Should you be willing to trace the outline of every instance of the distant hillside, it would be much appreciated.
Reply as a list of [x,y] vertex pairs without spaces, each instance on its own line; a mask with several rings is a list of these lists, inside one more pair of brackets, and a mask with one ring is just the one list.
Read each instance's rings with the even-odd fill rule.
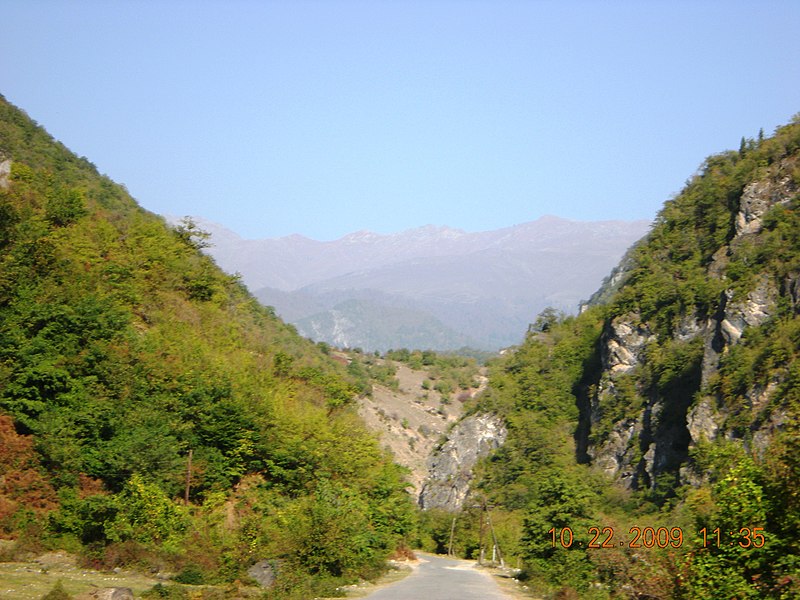
[[169,228],[162,218],[141,209],[121,186],[98,174],[89,160],[75,156],[0,95],[0,537],[18,540],[3,547],[3,559],[27,556],[32,552],[63,548],[107,569],[129,566],[178,573],[187,584],[242,581],[255,561],[281,565],[273,598],[332,596],[339,585],[375,573],[413,526],[412,507],[401,472],[364,427],[354,406],[358,390],[343,366],[259,304],[236,278],[224,273],[201,251],[202,235],[190,227]]
[[[581,300],[586,300],[624,253],[648,228],[647,222],[578,222],[544,216],[536,221],[494,231],[471,233],[445,227],[427,226],[390,235],[358,232],[331,242],[318,242],[297,235],[279,239],[245,240],[219,225],[196,218],[200,227],[213,233],[210,253],[225,270],[241,273],[244,281],[262,302],[275,307],[277,312],[313,339],[340,345],[382,350],[404,344],[450,350],[463,346],[465,340],[483,349],[496,349],[520,342],[529,323],[548,305],[573,314]],[[358,321],[346,316],[358,305],[360,313],[383,314],[383,318]],[[408,326],[420,332],[411,337],[402,333]],[[351,323],[343,330],[340,326],[343,318]],[[419,322],[413,325],[412,314]]]

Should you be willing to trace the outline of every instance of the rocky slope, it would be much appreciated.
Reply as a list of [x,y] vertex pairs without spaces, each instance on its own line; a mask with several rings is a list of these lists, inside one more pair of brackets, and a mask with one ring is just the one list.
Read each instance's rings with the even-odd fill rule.
[[460,421],[449,431],[446,441],[438,447],[428,460],[428,474],[419,497],[419,506],[424,509],[438,508],[450,511],[456,511],[462,508],[468,496],[473,478],[473,471],[478,461],[504,444],[507,434],[507,430],[502,418],[485,412],[468,416]]
[[[653,485],[660,474],[685,465],[690,449],[719,438],[740,438],[746,433],[747,442],[755,452],[764,452],[773,434],[787,423],[789,416],[783,400],[792,373],[789,367],[795,348],[762,377],[748,382],[738,393],[747,410],[723,398],[720,383],[731,375],[733,349],[771,324],[793,319],[797,313],[800,272],[796,271],[798,248],[786,245],[779,262],[762,252],[757,263],[755,254],[776,242],[775,230],[797,205],[800,190],[799,159],[795,150],[753,173],[754,180],[745,182],[728,210],[729,233],[721,245],[709,249],[698,279],[716,292],[708,306],[676,306],[667,330],[635,308],[641,302],[644,279],[636,274],[637,265],[627,275],[629,287],[638,301],[630,305],[618,302],[612,316],[607,320],[600,344],[602,370],[596,386],[584,408],[588,422],[587,435],[602,421],[605,407],[616,404],[625,393],[619,385],[632,378],[643,401],[643,407],[614,422],[607,435],[585,440],[589,460],[627,485]],[[668,347],[677,352],[682,351],[686,370],[672,387],[647,386],[642,378],[655,360],[655,349]],[[693,479],[689,469],[682,469],[684,480]],[[642,251],[658,241],[645,241]]]
[[398,463],[409,469],[410,493],[418,500],[428,473],[428,462],[434,450],[451,428],[456,424],[463,412],[463,402],[481,392],[486,382],[484,375],[478,378],[479,386],[461,392],[455,401],[442,401],[442,394],[435,390],[424,387],[424,382],[429,380],[430,373],[423,369],[413,369],[404,364],[387,361],[397,369],[395,377],[397,385],[391,388],[374,382],[372,393],[359,399],[359,413],[370,428],[379,434],[381,442],[392,454]]
[[[762,457],[778,434],[797,419],[797,359],[800,352],[800,225],[796,213],[800,199],[800,122],[779,130],[774,139],[751,142],[741,151],[710,157],[680,195],[667,203],[646,237],[628,252],[578,318],[542,331],[531,330],[524,344],[495,367],[489,385],[497,391],[478,403],[487,414],[500,414],[509,428],[510,447],[489,471],[489,481],[503,481],[507,491],[516,485],[521,462],[541,452],[537,438],[554,425],[553,412],[574,432],[566,449],[581,463],[592,465],[626,488],[657,490],[664,494],[682,483],[699,484],[706,479],[703,449],[727,440],[742,445],[749,452]],[[446,456],[459,436],[458,428],[434,459],[432,472],[442,490],[459,478],[460,468]]]
[[[664,205],[647,236],[633,247],[580,315],[561,319],[543,313],[518,347],[489,365],[490,386],[469,411],[499,416],[507,430],[504,443],[479,464],[475,486],[491,508],[507,552],[517,552],[541,595],[622,598],[786,598],[800,595],[800,425],[800,116],[769,139],[743,140],[740,150],[709,157],[680,193]],[[457,469],[436,469],[441,489],[460,478]],[[462,548],[474,547],[476,535],[462,532]],[[602,546],[583,536],[602,529]],[[653,532],[653,540],[631,539],[639,532]],[[674,535],[672,541],[655,540],[658,533]],[[440,539],[448,535],[442,522]]]

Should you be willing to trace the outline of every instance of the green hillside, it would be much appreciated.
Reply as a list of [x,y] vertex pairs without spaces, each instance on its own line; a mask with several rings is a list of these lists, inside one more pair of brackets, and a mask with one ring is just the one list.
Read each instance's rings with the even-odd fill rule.
[[66,547],[98,566],[136,565],[187,573],[186,579],[209,582],[234,581],[259,559],[279,561],[277,592],[310,597],[345,581],[375,572],[414,525],[402,474],[364,428],[351,405],[356,392],[344,369],[253,299],[236,278],[224,274],[200,250],[204,235],[189,223],[175,229],[139,207],[123,187],[98,174],[92,163],[71,153],[0,96],[0,535],[17,540],[16,552]]
[[[648,236],[633,249],[598,298],[605,299],[578,316],[561,319],[544,313],[516,351],[492,366],[491,389],[472,410],[501,413],[509,425],[508,442],[482,466],[477,494],[487,496],[505,553],[521,560],[531,584],[549,597],[628,598],[797,598],[800,594],[800,280],[800,120],[796,120],[768,139],[743,140],[740,150],[710,157],[681,193],[664,205]],[[462,532],[461,550],[474,553],[478,530]]]

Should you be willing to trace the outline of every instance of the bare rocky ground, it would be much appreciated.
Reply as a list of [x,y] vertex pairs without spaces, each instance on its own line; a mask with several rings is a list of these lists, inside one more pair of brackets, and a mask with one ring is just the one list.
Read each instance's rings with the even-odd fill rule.
[[359,412],[369,428],[379,433],[382,445],[392,452],[397,462],[411,470],[409,481],[414,487],[412,494],[418,498],[424,480],[427,475],[427,460],[433,450],[443,439],[449,428],[456,422],[463,412],[463,401],[476,395],[486,386],[485,374],[480,375],[481,386],[467,390],[459,390],[448,403],[442,403],[442,396],[433,389],[427,390],[422,387],[423,381],[429,378],[429,372],[422,370],[413,370],[403,363],[397,363],[398,391],[378,384],[374,385],[372,397],[360,400]]

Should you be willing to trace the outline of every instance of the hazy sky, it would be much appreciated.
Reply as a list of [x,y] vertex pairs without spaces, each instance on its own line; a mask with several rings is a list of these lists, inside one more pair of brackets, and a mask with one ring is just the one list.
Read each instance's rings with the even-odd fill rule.
[[126,186],[145,208],[161,213],[199,215],[223,224],[247,237],[274,237],[295,233],[330,240],[361,228],[386,233],[426,224],[448,225],[474,231],[507,226],[551,214],[580,220],[652,218],[663,202],[679,190],[708,154],[737,147],[741,137],[771,132],[800,110],[800,1],[560,1],[446,0],[210,1],[2,0],[0,23],[0,92],[74,151],[89,158],[104,173]]

